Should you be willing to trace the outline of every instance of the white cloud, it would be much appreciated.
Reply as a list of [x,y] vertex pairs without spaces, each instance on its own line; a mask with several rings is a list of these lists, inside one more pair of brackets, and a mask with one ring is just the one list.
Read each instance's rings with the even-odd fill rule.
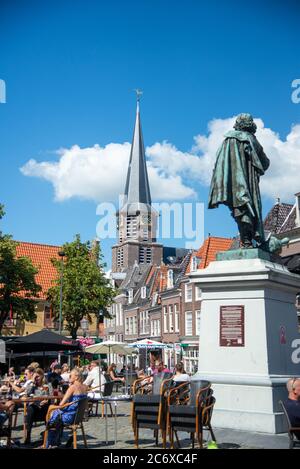
[[[75,145],[69,149],[62,149],[58,151],[58,161],[38,162],[32,158],[20,169],[24,175],[42,178],[52,183],[54,188],[56,201],[61,201],[76,197],[94,200],[98,202],[115,200],[119,194],[123,194],[124,190],[130,151],[130,143],[119,144],[111,143],[102,148],[98,144],[88,148],[81,148]],[[152,194],[154,199],[168,199],[172,200],[186,198],[194,195],[194,191],[183,184],[180,175],[166,175],[162,169],[149,166],[149,176]]]
[[[208,135],[198,135],[194,137],[194,145],[189,153],[180,151],[173,145],[167,142],[157,143],[146,150],[151,158],[152,164],[163,169],[168,175],[180,174],[184,179],[189,180],[192,186],[196,182],[205,186],[209,186],[217,152],[225,133],[233,127],[236,116],[225,119],[214,119],[208,123]],[[257,127],[257,137],[263,147],[266,154],[270,159],[270,167],[261,179],[261,190],[262,194],[273,199],[279,197],[284,201],[293,200],[293,194],[300,191],[299,175],[300,171],[300,125],[294,125],[284,141],[277,133],[266,127],[261,119],[255,119]]]
[[[88,148],[81,148],[75,145],[69,149],[59,149],[57,161],[38,162],[30,159],[21,169],[23,175],[43,178],[53,184],[55,193],[55,199],[61,201],[74,197],[80,197],[94,200],[98,202],[111,200],[115,200],[117,195],[123,193],[130,151],[130,144],[126,142],[122,144],[111,143],[102,148],[98,145]],[[164,141],[146,148],[151,193],[154,200],[179,200],[194,196],[200,183],[205,186],[209,185],[217,151],[223,139],[224,134],[233,127],[235,117],[224,119],[215,119],[209,122],[207,135],[198,135],[194,137],[194,144],[190,152],[184,152],[178,149],[171,143]],[[257,137],[271,161],[270,167],[261,180],[261,188],[262,194],[273,199],[277,197],[287,201],[292,200],[294,193],[300,190],[299,176],[300,172],[300,125],[294,125],[284,141],[279,135],[271,129],[265,127],[262,119],[255,119],[257,126]]]

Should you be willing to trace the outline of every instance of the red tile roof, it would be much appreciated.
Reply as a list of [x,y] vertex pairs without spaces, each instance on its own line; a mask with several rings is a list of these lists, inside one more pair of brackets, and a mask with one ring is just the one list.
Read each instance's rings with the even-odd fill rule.
[[55,258],[59,259],[58,252],[61,248],[60,246],[47,245],[27,242],[19,242],[18,240],[16,250],[17,257],[29,257],[35,267],[39,270],[35,277],[37,283],[42,286],[42,290],[39,294],[39,298],[45,299],[47,291],[53,285],[53,281],[57,278],[58,274],[57,271],[51,262],[51,259]]
[[[231,238],[213,237],[208,237],[200,248],[196,253],[196,257],[200,259],[200,264],[199,262],[198,268],[203,269],[207,267],[211,261],[215,261],[217,252],[226,251],[231,247],[233,241]],[[192,259],[188,266],[186,273],[189,273]]]

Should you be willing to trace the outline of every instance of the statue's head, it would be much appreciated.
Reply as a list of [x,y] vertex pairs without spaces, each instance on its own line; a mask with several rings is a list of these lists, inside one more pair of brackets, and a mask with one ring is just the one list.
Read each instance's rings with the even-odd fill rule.
[[251,114],[245,113],[241,113],[243,114],[239,114],[233,127],[237,130],[243,131],[247,131],[254,134],[256,131],[257,127],[253,120],[253,118]]

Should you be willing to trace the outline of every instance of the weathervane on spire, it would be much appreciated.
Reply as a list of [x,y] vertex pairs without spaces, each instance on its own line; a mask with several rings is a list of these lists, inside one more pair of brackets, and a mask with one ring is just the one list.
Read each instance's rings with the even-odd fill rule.
[[143,93],[143,91],[139,89],[135,89],[134,91],[136,92],[137,100],[137,102],[139,102],[141,97]]

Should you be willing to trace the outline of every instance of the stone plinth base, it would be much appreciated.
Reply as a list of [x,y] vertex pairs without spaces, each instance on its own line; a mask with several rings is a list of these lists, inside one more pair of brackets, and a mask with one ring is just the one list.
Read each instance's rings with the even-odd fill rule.
[[[198,376],[212,382],[216,401],[213,417],[213,424],[220,427],[270,433],[278,433],[286,430],[282,413],[278,400],[287,398],[286,383],[289,377],[299,375],[299,364],[292,358],[299,335],[295,299],[296,295],[300,289],[300,276],[291,273],[283,266],[259,257],[250,259],[228,260],[212,262],[207,268],[190,274],[190,279],[202,289],[202,295]],[[224,308],[229,315],[224,323]],[[233,310],[233,322],[231,327],[230,310]]]

